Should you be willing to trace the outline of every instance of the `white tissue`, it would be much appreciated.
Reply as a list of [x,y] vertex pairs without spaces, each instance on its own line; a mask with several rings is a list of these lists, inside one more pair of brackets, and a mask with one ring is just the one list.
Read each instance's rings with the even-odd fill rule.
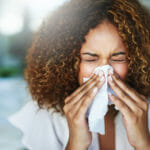
[[[99,73],[101,69],[102,70],[103,70],[105,77],[105,82],[101,89],[99,90],[92,103],[88,109],[86,115],[87,119],[88,117],[89,130],[92,132],[97,132],[101,134],[105,134],[105,122],[104,117],[108,110],[108,105],[114,104],[108,99],[108,92],[114,94],[112,95],[116,95],[113,91],[108,85],[107,78],[108,70],[110,70],[112,74],[113,72],[113,68],[109,65],[104,65],[106,66],[102,66],[95,68],[94,73]],[[83,78],[83,82],[85,82],[90,78]]]

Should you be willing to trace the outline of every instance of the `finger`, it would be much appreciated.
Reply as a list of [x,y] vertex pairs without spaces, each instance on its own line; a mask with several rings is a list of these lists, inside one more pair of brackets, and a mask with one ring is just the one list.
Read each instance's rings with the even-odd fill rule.
[[[100,74],[94,73],[94,77],[95,75],[98,80],[99,78],[99,81],[103,81],[102,80],[104,77],[103,78],[104,74],[101,70],[101,73]],[[88,79],[89,80],[84,83],[82,84],[84,85],[83,88],[80,89],[83,90],[87,88],[89,84],[90,86],[91,82],[92,82],[96,79],[90,81],[90,79],[91,77]],[[87,82],[87,84],[85,83]],[[79,90],[78,92],[80,92]],[[93,76],[93,75],[92,74],[92,76]]]
[[119,85],[120,88],[121,86],[121,89],[125,89],[124,90],[131,98],[137,102],[142,102],[140,101],[145,99],[143,95],[142,98],[139,93],[137,93],[134,89],[130,87],[120,80],[120,78],[119,78],[114,75],[112,75],[113,80]]
[[129,96],[125,93],[123,89],[121,89],[118,85],[111,77],[112,76],[108,76],[108,80],[109,84],[120,100],[124,102],[122,103],[125,103],[131,110],[135,112],[138,108],[138,106],[136,102],[137,101],[135,101]]
[[89,80],[83,84],[78,88],[69,96],[67,96],[69,97],[65,99],[65,103],[67,103],[70,98],[71,100],[73,96],[74,97],[79,91],[80,93],[80,89],[81,90],[86,86],[92,82],[97,78],[99,77],[95,74],[93,74]]
[[75,115],[79,117],[83,117],[83,115],[85,119],[87,110],[91,103],[94,99],[94,98],[96,95],[98,91],[98,89],[96,86],[94,89],[89,92],[86,96],[86,99],[84,95],[84,98],[83,96],[80,102],[76,103],[76,110],[74,110]]
[[108,95],[109,99],[113,102],[123,115],[124,117],[131,118],[133,112],[132,111],[125,103],[115,96],[109,93]]
[[94,80],[97,78],[102,78],[100,77],[104,76],[104,72],[102,71],[101,70],[98,74],[97,72],[91,74],[89,80],[84,83],[76,90],[74,91],[76,92],[74,92],[68,97],[72,98],[73,97],[81,91],[79,90],[84,90],[82,89],[87,88],[85,87],[89,85],[87,84],[89,84]]
[[84,89],[85,90],[80,92],[82,93],[79,94],[67,103],[68,104],[69,104],[72,109],[72,106],[76,104],[77,103],[81,104],[78,102],[82,101],[87,98],[87,96],[91,93],[92,89],[93,91],[95,87],[97,87],[99,92],[100,89],[103,85],[105,81],[105,78],[104,81],[99,82],[99,81],[93,84],[91,87]]
[[80,99],[84,93],[85,93],[97,83],[100,82],[99,79],[100,78],[94,78],[96,79],[92,80],[93,81],[88,84],[83,88],[82,88],[74,93],[71,97],[70,100],[66,101],[66,105],[67,104],[71,102],[75,102],[75,101]]
[[141,100],[146,101],[147,100],[146,96],[143,95],[139,93],[136,93],[143,99]]
[[92,79],[94,80],[92,80],[86,84],[86,85],[81,88],[80,88],[71,95],[70,99],[65,101],[65,103],[69,103],[69,102],[73,100],[71,99],[75,99],[73,98],[78,99],[79,99],[90,89],[97,83],[100,82],[102,82],[102,78],[104,80],[105,79],[104,76],[100,77],[96,75],[97,76]]
[[[99,90],[100,88],[104,83],[105,81],[105,76],[100,76],[102,77],[98,77],[96,82],[94,81],[86,86],[80,91],[82,94],[82,96],[87,94],[89,90],[90,92],[91,88],[95,87],[94,86],[98,87]],[[78,92],[78,94],[79,94],[79,93]]]

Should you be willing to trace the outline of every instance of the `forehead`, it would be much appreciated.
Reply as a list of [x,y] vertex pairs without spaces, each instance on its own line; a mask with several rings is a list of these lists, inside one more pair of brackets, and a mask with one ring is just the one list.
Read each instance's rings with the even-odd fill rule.
[[122,51],[126,51],[125,45],[124,44],[121,38],[117,29],[114,25],[107,21],[104,22],[96,27],[96,28],[90,30],[86,36],[85,37],[86,40],[84,44],[83,42],[80,52],[82,53],[86,51],[103,52],[111,52],[120,50]]

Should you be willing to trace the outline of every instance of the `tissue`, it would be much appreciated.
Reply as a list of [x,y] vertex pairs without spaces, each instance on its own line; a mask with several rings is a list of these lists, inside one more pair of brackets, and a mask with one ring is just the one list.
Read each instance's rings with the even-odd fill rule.
[[[104,84],[98,92],[91,104],[87,111],[86,116],[88,119],[89,130],[92,132],[97,132],[101,134],[105,134],[105,122],[104,117],[108,110],[108,105],[114,104],[108,98],[108,93],[113,93],[111,94],[116,95],[110,87],[109,87],[107,79],[108,71],[109,69],[113,74],[113,68],[109,65],[104,65],[106,66],[102,66],[95,68],[94,73],[99,73],[101,69],[104,73],[105,77],[105,82]],[[83,82],[85,82],[90,78],[83,78]]]

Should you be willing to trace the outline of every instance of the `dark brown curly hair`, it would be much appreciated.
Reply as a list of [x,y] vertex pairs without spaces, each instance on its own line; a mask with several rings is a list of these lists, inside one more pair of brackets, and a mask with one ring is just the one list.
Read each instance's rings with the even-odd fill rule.
[[33,41],[32,46],[28,50],[26,58],[27,65],[24,71],[25,80],[27,81],[29,90],[32,96],[33,100],[37,101],[40,108],[47,108],[45,109],[53,108],[57,111],[63,113],[64,99],[79,87],[78,78],[79,67],[80,61],[80,55],[79,55],[82,44],[85,42],[85,37],[88,33],[90,29],[94,28],[105,20],[107,20],[116,26],[120,35],[126,46],[128,51],[129,68],[127,80],[127,83],[132,87],[138,92],[146,96],[150,96],[150,53],[148,49],[150,42],[150,16],[148,12],[145,7],[140,4],[137,0],[70,0],[60,7],[50,15],[46,17],[38,31],[35,35]]

